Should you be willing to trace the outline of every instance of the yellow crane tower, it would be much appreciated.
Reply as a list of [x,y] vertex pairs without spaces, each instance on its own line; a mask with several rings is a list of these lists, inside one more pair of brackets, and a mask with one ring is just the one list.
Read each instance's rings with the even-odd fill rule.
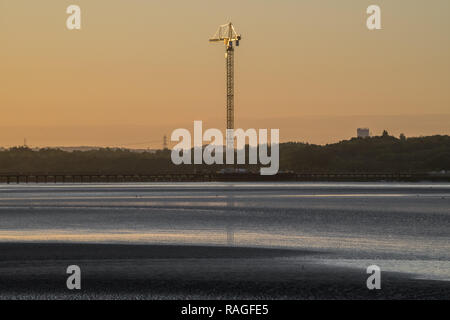
[[234,45],[238,46],[241,39],[241,35],[237,34],[232,23],[231,22],[220,26],[216,32],[213,37],[208,40],[211,42],[223,42],[225,46],[226,71],[227,91],[227,106],[226,110],[227,114],[227,146],[233,146],[233,137],[232,133],[234,129]]

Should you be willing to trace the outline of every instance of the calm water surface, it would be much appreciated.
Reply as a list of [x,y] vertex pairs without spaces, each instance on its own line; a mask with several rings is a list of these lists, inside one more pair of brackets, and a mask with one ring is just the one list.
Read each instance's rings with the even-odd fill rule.
[[122,184],[78,184],[0,185],[0,242],[41,241],[173,244],[194,244],[311,249],[320,253],[314,258],[324,263],[361,268],[374,263],[384,270],[410,273],[413,277],[450,280],[450,184],[401,183],[145,183],[126,183]]

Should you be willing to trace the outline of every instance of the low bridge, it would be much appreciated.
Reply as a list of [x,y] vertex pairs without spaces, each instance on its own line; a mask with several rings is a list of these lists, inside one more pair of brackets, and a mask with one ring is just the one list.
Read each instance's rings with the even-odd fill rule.
[[408,181],[412,182],[423,181],[450,182],[450,175],[435,175],[424,173],[326,173],[322,172],[310,173],[281,173],[271,176],[262,176],[258,173],[228,173],[224,174],[218,173],[162,173],[158,174],[136,173],[86,173],[0,173],[0,183],[68,183],[129,182],[202,182],[225,181],[314,181]]

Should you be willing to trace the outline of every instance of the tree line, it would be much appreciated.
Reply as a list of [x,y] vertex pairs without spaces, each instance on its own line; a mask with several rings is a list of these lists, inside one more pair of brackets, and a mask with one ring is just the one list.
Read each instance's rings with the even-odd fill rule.
[[[297,142],[280,143],[280,171],[305,172],[424,172],[450,170],[450,135],[439,135],[407,138],[403,135],[398,138],[391,136],[385,131],[382,136],[363,138],[354,138],[327,145],[319,145]],[[197,172],[205,171],[214,172],[223,169],[226,165],[174,165],[171,161],[170,150],[159,150],[155,152],[145,152],[139,153],[124,149],[101,148],[97,150],[69,152],[51,148],[46,148],[35,150],[25,147],[14,147],[0,151],[0,173],[76,173],[131,174],[135,173],[146,174]],[[260,165],[240,165],[235,167],[246,169],[250,171],[259,171]]]

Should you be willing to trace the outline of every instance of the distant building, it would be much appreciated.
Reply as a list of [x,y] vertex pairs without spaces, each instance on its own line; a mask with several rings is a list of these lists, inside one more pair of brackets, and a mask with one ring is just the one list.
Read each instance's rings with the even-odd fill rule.
[[370,132],[368,128],[358,128],[357,131],[357,137],[360,138],[366,138],[370,137]]

